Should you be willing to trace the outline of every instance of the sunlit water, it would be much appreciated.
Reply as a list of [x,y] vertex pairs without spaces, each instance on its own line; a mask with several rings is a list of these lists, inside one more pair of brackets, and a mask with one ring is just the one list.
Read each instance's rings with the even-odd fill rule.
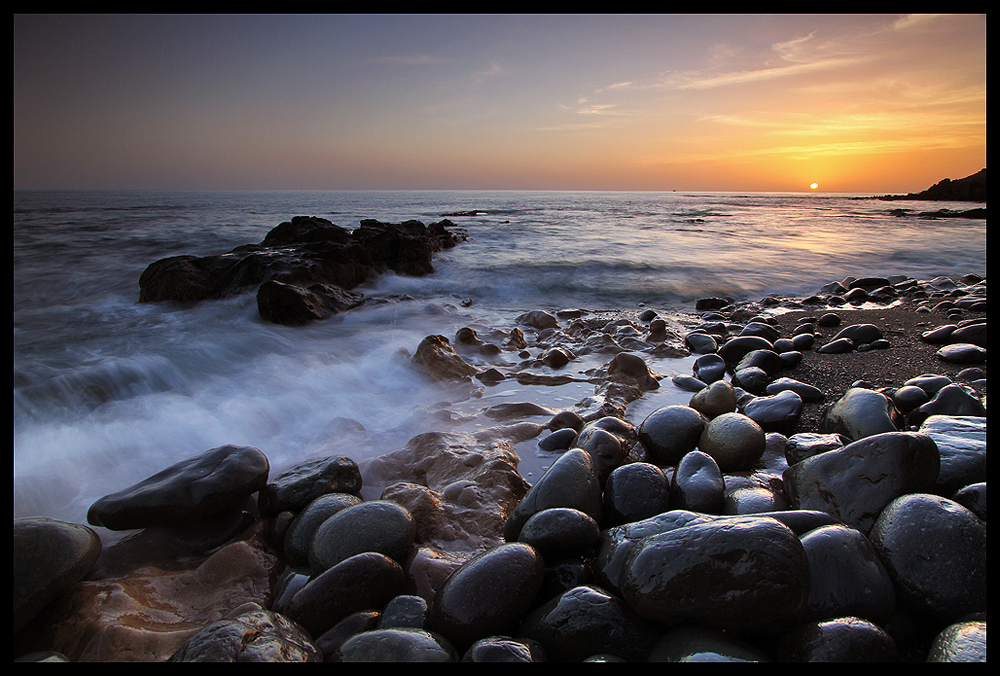
[[[921,278],[986,272],[985,220],[897,218],[889,209],[969,208],[963,203],[887,202],[810,194],[487,192],[326,192],[70,193],[14,193],[14,466],[15,516],[41,514],[83,523],[94,499],[125,487],[180,460],[224,444],[252,445],[267,453],[273,472],[318,455],[348,455],[360,462],[402,447],[414,434],[439,429],[477,430],[497,423],[479,412],[498,402],[534,401],[554,408],[567,407],[594,392],[591,385],[576,383],[554,388],[526,388],[508,381],[475,398],[423,379],[404,359],[427,334],[453,335],[461,327],[510,329],[518,313],[537,308],[692,310],[694,299],[715,294],[754,299],[770,294],[807,296],[827,282],[850,275],[903,274]],[[271,228],[295,215],[319,215],[352,229],[363,219],[437,221],[446,213],[473,211],[479,215],[450,217],[470,240],[435,257],[435,274],[422,278],[380,277],[362,290],[371,298],[405,294],[413,300],[369,305],[307,327],[288,328],[260,321],[253,294],[191,306],[137,303],[139,275],[151,261],[175,254],[219,254],[241,244],[260,242]],[[656,406],[688,401],[690,394],[665,386],[631,406],[629,416],[637,423]],[[532,481],[553,459],[537,449],[537,439],[517,445],[523,472]],[[651,365],[662,373],[690,372],[690,360],[659,360]],[[568,367],[579,371],[602,365],[593,355]]]

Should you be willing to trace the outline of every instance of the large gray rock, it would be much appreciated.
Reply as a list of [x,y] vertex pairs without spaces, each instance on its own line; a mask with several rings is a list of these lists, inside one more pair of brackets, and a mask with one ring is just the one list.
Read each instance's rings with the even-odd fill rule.
[[254,447],[225,445],[177,463],[126,489],[103,497],[92,504],[88,512],[88,523],[114,530],[124,530],[152,527],[182,527],[231,510],[238,509],[251,494],[263,488],[267,483],[269,464],[265,455]]
[[821,431],[841,434],[853,440],[869,436],[898,430],[900,421],[899,416],[890,399],[881,393],[864,388],[851,388],[841,398],[825,411],[821,425]]
[[654,621],[673,625],[688,624],[753,633],[775,633],[797,621],[804,610],[809,591],[809,565],[804,549],[794,532],[776,520],[765,517],[730,517],[680,528],[645,538],[634,547],[628,556],[621,583],[622,596],[629,605],[642,616]]
[[940,460],[936,443],[926,434],[911,432],[888,432],[863,438],[842,448],[821,453],[790,466],[783,474],[784,488],[794,509],[826,511],[843,523],[867,534],[884,507],[896,498],[907,493],[929,490],[934,484],[938,475]]
[[45,517],[27,517],[14,520],[13,535],[14,633],[18,632],[46,606],[70,586],[84,578],[96,562],[102,551],[101,539],[90,528]]

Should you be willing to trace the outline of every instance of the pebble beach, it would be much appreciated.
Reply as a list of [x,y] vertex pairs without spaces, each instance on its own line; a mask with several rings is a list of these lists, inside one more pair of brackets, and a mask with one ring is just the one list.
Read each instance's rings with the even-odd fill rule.
[[[604,366],[585,375],[595,394],[559,412],[523,398],[480,433],[423,433],[403,448],[360,465],[345,453],[271,475],[265,453],[244,445],[213,448],[93,503],[89,526],[40,517],[15,520],[15,660],[44,661],[986,661],[985,278],[969,274],[959,279],[846,278],[801,299],[770,296],[752,302],[704,297],[689,312],[660,316],[652,306],[609,316],[526,308],[517,325],[427,338],[407,356],[430,377],[465,382],[473,392],[520,375],[539,388],[569,377],[580,353],[600,354]],[[639,425],[625,422],[622,410],[645,394],[667,385],[690,391],[691,401],[654,410]],[[558,457],[540,478],[524,479],[515,450],[530,441]],[[694,356],[692,373],[662,374],[646,366],[664,354]],[[525,357],[516,370],[488,367],[490,354],[519,353]],[[128,536],[105,548],[91,526],[130,531]],[[381,492],[362,498],[362,485]]]

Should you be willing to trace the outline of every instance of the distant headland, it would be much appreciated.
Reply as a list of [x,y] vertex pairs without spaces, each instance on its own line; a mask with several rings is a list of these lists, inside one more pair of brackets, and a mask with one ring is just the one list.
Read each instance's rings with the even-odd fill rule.
[[985,202],[987,193],[986,182],[986,167],[978,172],[961,179],[953,180],[946,178],[922,192],[903,195],[889,195],[877,196],[876,199],[889,200],[917,200],[940,201],[966,201]]

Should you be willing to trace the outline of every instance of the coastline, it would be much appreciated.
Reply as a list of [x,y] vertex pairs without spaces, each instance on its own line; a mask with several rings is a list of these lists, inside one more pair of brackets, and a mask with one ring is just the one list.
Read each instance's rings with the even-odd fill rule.
[[[911,378],[927,374],[944,375],[954,381],[962,380],[958,376],[972,365],[982,371],[982,377],[976,379],[976,391],[986,406],[985,362],[970,364],[945,361],[936,354],[941,344],[929,343],[920,336],[933,328],[966,320],[985,321],[985,279],[976,284],[982,297],[981,303],[958,309],[953,301],[960,296],[952,289],[909,295],[901,294],[881,304],[869,301],[855,305],[829,302],[837,293],[805,298],[766,299],[730,305],[719,310],[732,323],[746,323],[755,316],[771,317],[781,336],[788,337],[805,320],[833,312],[841,318],[838,326],[816,327],[814,345],[803,351],[801,362],[780,374],[819,388],[825,396],[823,402],[805,403],[794,430],[788,430],[785,437],[798,433],[819,433],[824,410],[861,380],[867,388],[886,391],[887,395]],[[291,528],[297,509],[285,509],[276,515],[259,512],[250,526],[244,524],[242,534],[230,539],[221,549],[212,549],[203,556],[178,555],[179,549],[155,529],[147,529],[153,541],[140,538],[118,549],[119,554],[135,560],[106,560],[111,551],[105,551],[95,575],[84,573],[82,580],[69,585],[70,590],[89,584],[90,593],[108,584],[117,587],[132,574],[147,575],[151,566],[165,576],[179,572],[201,571],[199,567],[235,545],[252,552],[259,580],[252,584],[263,585],[256,593],[258,600],[241,603],[221,615],[215,622],[233,621],[247,613],[266,613],[273,609],[295,608],[295,603],[287,598],[287,585],[306,585],[310,577],[289,573],[281,549],[288,544],[284,534]],[[432,485],[429,478],[423,480],[399,478],[394,490],[387,489],[381,499],[403,503],[411,510],[426,541],[416,549],[416,561],[422,556],[430,557],[423,574],[441,576],[437,583],[423,580],[424,589],[442,584],[448,573],[462,569],[461,564],[469,561],[470,552],[442,550],[435,555],[431,542],[438,543],[429,533],[452,529],[469,529],[467,524],[430,523],[434,520],[456,516],[472,506],[467,491],[455,492],[454,486],[476,484],[478,478],[468,479],[464,473],[459,481],[453,476],[439,486]],[[127,657],[109,657],[109,653],[91,652],[67,626],[81,623],[83,634],[90,635],[103,620],[85,617],[88,612],[102,613],[97,607],[87,608],[72,602],[56,600],[38,620],[28,626],[33,635],[21,645],[35,650],[35,659],[53,656],[45,650],[55,650],[56,660],[72,645],[74,658],[87,661],[83,655],[102,655],[102,659],[131,659]],[[871,323],[879,328],[889,346],[880,348],[827,354],[817,350],[846,326]],[[505,490],[503,502],[491,503],[483,502],[481,506],[490,512],[488,529],[503,528],[506,518],[513,514],[519,500],[527,500],[524,492],[533,489],[526,482],[520,488],[514,480]],[[456,456],[458,465],[466,472],[470,457],[482,457],[481,448],[499,449],[500,455],[483,464],[496,464],[504,459],[504,438],[485,435],[467,438],[485,446],[472,446]],[[530,422],[531,415],[519,419],[510,419],[498,428],[528,439],[535,437],[542,441],[545,426]],[[905,661],[920,660],[928,654],[930,638],[928,627],[939,630],[934,624],[922,628],[913,644],[899,650],[900,655],[906,655]],[[310,661],[340,659],[339,646],[349,637],[342,637],[333,652],[328,652],[330,637],[311,636],[325,648],[309,648],[310,640],[304,640]],[[478,532],[475,547],[481,550],[503,549],[504,537],[499,532]],[[756,474],[746,475],[723,473],[732,483],[731,490],[737,486],[758,489]],[[45,649],[45,635],[52,630],[63,641]],[[706,312],[685,313],[684,324],[703,319]],[[58,615],[65,612],[83,613],[84,617],[71,621]],[[618,312],[618,319],[630,318],[635,325],[636,311]],[[601,313],[601,323],[614,324],[613,313]],[[603,393],[626,391],[628,386],[615,388],[625,381],[619,381]],[[416,586],[404,589],[413,597],[419,596],[420,581]],[[189,621],[180,636],[186,637],[195,633]],[[788,497],[778,490],[771,496],[786,504]],[[105,643],[103,650],[126,650],[112,643]],[[768,640],[761,645],[771,645],[765,652],[772,657],[777,653]],[[451,453],[457,441],[445,439],[445,445]],[[169,600],[171,583],[167,583],[159,593],[165,593]],[[138,583],[143,590],[150,588],[148,580]],[[663,468],[668,475],[675,474],[679,469]],[[355,633],[372,630],[374,625],[361,629],[355,628]],[[630,373],[626,381],[642,380]],[[620,459],[625,465],[636,460],[631,455],[629,460]],[[260,576],[261,564],[270,571]],[[641,396],[641,392],[632,390],[628,396]],[[136,630],[139,637],[150,629]],[[413,565],[415,558],[411,553],[408,565]],[[762,476],[773,469],[761,468]],[[448,360],[457,353],[444,353]],[[663,348],[674,349],[673,345],[663,344]],[[66,638],[67,632],[75,637],[70,640]],[[529,342],[533,342],[536,336],[529,335]],[[179,640],[175,634],[172,645]],[[506,471],[509,479],[513,470]]]

